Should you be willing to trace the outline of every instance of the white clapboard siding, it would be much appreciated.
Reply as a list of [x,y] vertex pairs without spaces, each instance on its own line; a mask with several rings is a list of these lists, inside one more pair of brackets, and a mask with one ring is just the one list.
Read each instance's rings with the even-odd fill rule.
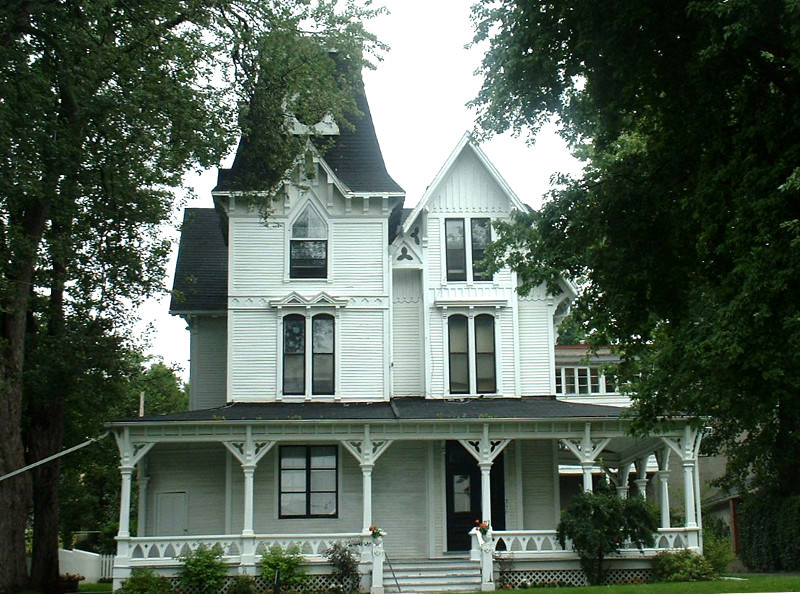
[[197,316],[191,321],[190,332],[190,359],[191,363],[190,372],[190,410],[196,410],[223,406],[226,402],[227,317],[223,316]]
[[274,310],[229,310],[231,338],[230,343],[230,401],[255,401],[274,400],[275,396],[277,372],[276,363],[276,346],[277,318]]
[[221,444],[194,445],[190,449],[180,445],[157,444],[148,455],[147,521],[144,528],[149,536],[162,534],[160,527],[156,525],[160,495],[172,493],[186,493],[187,517],[186,534],[195,535],[225,533],[225,450]]
[[554,483],[554,455],[552,442],[547,440],[526,440],[521,443],[521,470],[523,501],[523,529],[536,530],[550,530],[555,528],[556,524],[555,516]]
[[383,399],[385,392],[384,380],[388,363],[385,359],[385,344],[387,339],[386,314],[384,310],[355,309],[346,309],[338,320],[340,352],[337,359],[338,367],[340,393],[343,400],[368,400]]
[[[426,455],[426,444],[422,442],[394,442],[381,457],[373,470],[373,523],[388,532],[384,542],[386,551],[392,555],[392,559],[428,557],[428,542],[431,518],[427,516],[426,483],[427,474]],[[444,494],[439,492],[438,497],[444,499]]]
[[519,300],[519,359],[521,384],[519,392],[523,395],[542,395],[552,393],[550,379],[552,364],[551,328],[552,323],[545,300],[535,301]]
[[348,294],[386,294],[387,246],[388,242],[385,231],[385,221],[368,219],[364,220],[336,220],[331,223],[330,254],[334,292],[342,291]]
[[518,395],[517,387],[515,384],[515,373],[516,363],[514,355],[514,345],[513,319],[510,309],[504,309],[501,314],[495,318],[496,366],[497,373],[503,378],[500,387],[503,396],[514,396]]
[[251,216],[246,218],[232,218],[230,222],[229,235],[229,280],[229,295],[251,295],[268,294],[275,290],[275,284],[284,278],[286,241],[283,226],[274,222],[264,223],[260,217]]
[[419,270],[396,270],[394,274],[393,291],[392,329],[393,343],[392,376],[393,383],[392,396],[422,395],[424,390],[424,356],[421,282]]

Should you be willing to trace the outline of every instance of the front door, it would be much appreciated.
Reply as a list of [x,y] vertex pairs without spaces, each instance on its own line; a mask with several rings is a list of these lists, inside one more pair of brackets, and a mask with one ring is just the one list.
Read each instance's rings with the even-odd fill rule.
[[[447,522],[447,551],[465,551],[470,549],[470,531],[481,518],[481,474],[476,459],[458,442],[449,440],[446,444],[446,490]],[[494,461],[491,472],[492,523],[494,529],[501,530],[505,528],[504,484],[503,457],[502,452]]]

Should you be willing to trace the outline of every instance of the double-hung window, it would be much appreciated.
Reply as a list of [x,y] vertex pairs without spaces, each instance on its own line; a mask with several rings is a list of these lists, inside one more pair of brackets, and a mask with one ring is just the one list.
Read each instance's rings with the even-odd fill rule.
[[445,245],[446,275],[447,281],[453,282],[462,281],[491,281],[492,277],[481,266],[486,250],[491,238],[491,231],[490,218],[473,218],[469,219],[455,218],[447,218],[445,222]]
[[[335,393],[335,319],[331,314],[322,313],[311,316],[292,314],[283,317],[283,395],[330,395]],[[307,340],[309,333],[311,338]]]
[[325,279],[328,275],[328,250],[327,227],[324,221],[317,211],[309,203],[292,224],[291,231],[289,273],[290,278],[301,279]]
[[487,314],[481,314],[473,317],[457,314],[448,317],[448,342],[449,388],[450,394],[476,394],[495,393],[497,389],[495,343],[494,316]]
[[279,478],[280,504],[280,518],[325,517],[336,517],[338,512],[338,456],[336,446],[328,445],[302,446],[280,446],[280,474]]

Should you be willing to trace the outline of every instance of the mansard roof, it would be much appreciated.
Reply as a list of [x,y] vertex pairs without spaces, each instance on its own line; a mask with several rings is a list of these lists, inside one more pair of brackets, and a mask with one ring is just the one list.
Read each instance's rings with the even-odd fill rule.
[[576,419],[619,419],[627,409],[618,407],[567,402],[548,396],[537,397],[503,398],[428,399],[421,397],[406,397],[394,398],[388,402],[283,402],[233,403],[218,408],[189,411],[165,415],[132,418],[118,421],[124,423],[238,421],[276,422],[295,421],[400,421],[497,420],[504,419],[515,420]]
[[227,308],[228,255],[223,226],[225,221],[214,208],[186,208],[184,215],[170,306],[170,312],[174,314],[186,314],[194,312],[224,312]]
[[[352,130],[340,125],[338,135],[331,137],[326,136],[325,141],[332,140],[329,146],[325,143],[321,144],[322,157],[331,171],[350,193],[360,194],[364,193],[377,194],[387,193],[404,195],[404,191],[387,172],[375,131],[368,102],[362,88],[356,95],[356,104],[361,115],[351,118]],[[231,169],[219,169],[218,182],[214,192],[235,191],[243,191],[250,188],[240,187],[236,180],[241,177],[239,168],[249,163],[257,162],[253,155],[242,154],[252,146],[243,140],[239,146],[234,164]]]

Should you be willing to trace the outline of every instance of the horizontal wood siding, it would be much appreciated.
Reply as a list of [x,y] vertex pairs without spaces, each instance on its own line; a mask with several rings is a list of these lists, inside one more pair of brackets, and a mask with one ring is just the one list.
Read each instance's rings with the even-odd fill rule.
[[230,366],[231,377],[230,386],[230,399],[236,401],[259,400],[273,400],[275,396],[277,371],[276,345],[277,317],[274,310],[229,310],[232,334],[231,341]]
[[218,407],[226,404],[227,334],[227,318],[223,316],[198,316],[192,319],[190,329],[190,409],[194,410]]
[[519,354],[520,376],[521,380],[520,393],[524,395],[545,395],[551,393],[550,378],[552,366],[552,355],[549,336],[552,323],[549,313],[549,309],[544,301],[529,301],[519,300],[519,339],[520,343]]
[[416,558],[427,557],[430,522],[427,511],[425,484],[427,480],[426,446],[424,442],[394,442],[379,460],[373,471],[373,523],[386,531],[385,548],[395,558]]
[[556,528],[555,514],[553,445],[551,441],[541,440],[524,440],[521,445],[521,458],[523,505],[523,524],[522,529],[550,530]]
[[224,534],[225,526],[225,450],[221,444],[192,444],[191,448],[183,444],[157,444],[148,455],[147,472],[150,479],[148,485],[146,530],[149,535],[160,535],[160,528],[156,524],[158,494],[166,493],[185,492],[186,496],[188,516],[187,535]]
[[422,395],[424,388],[423,376],[424,372],[421,281],[418,270],[396,270],[394,274],[393,290],[394,294],[392,316],[393,355],[392,364],[392,396]]
[[384,397],[384,381],[387,362],[385,360],[384,345],[389,333],[385,323],[386,318],[383,310],[354,310],[346,310],[339,319],[341,352],[338,357],[340,378],[339,383],[342,400],[379,399]]
[[336,292],[341,291],[350,294],[386,294],[387,241],[384,230],[386,222],[379,220],[355,220],[351,221],[335,220],[331,226],[331,235],[330,256],[332,267],[332,279],[336,288]]
[[285,266],[284,255],[286,247],[283,225],[272,222],[265,224],[257,215],[246,218],[232,218],[230,224],[229,255],[230,274],[229,295],[250,295],[269,294],[274,290],[276,281],[283,279]]
[[499,351],[499,356],[496,362],[496,367],[497,371],[502,377],[502,383],[501,388],[503,396],[514,396],[518,395],[517,387],[515,384],[515,372],[516,364],[514,352],[514,344],[513,321],[512,313],[510,309],[503,309],[501,315],[496,320],[495,325],[496,343],[502,341]]

